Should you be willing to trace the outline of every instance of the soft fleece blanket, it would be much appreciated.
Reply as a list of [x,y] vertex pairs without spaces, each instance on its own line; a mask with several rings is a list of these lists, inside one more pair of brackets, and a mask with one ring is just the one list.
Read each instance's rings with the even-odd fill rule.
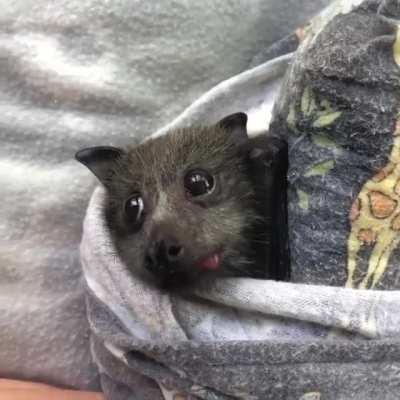
[[200,2],[174,1],[79,1],[18,0],[0,2],[0,188],[2,201],[0,214],[0,376],[38,380],[75,388],[99,388],[97,367],[91,361],[80,265],[78,256],[82,222],[89,197],[95,184],[93,177],[72,159],[75,151],[81,147],[100,144],[119,145],[141,139],[169,122],[194,100],[217,83],[248,68],[251,63],[262,63],[268,55],[265,51],[273,43],[288,34],[326,4],[327,0],[246,1],[240,0],[225,2],[210,0]]
[[[92,353],[101,373],[103,390],[111,400],[127,399],[131,396],[156,399],[182,398],[219,399],[397,399],[400,388],[400,380],[398,376],[400,345],[399,291],[355,290],[356,289],[245,279],[226,279],[204,282],[195,289],[186,293],[168,293],[146,284],[130,272],[118,258],[110,240],[103,218],[103,189],[99,188],[94,193],[86,216],[81,251],[84,274],[88,289],[88,316],[92,333]],[[171,125],[156,134],[165,134],[170,127],[198,120],[212,122],[216,118],[208,109],[229,92],[229,97],[240,99],[240,92],[249,100],[249,93],[257,93],[256,87],[263,87],[266,94],[277,73],[292,56],[286,55],[259,66],[222,84],[199,100]],[[317,32],[339,12],[344,12],[341,4],[337,4],[310,28]],[[362,15],[369,12],[377,13],[372,1],[358,12]],[[258,104],[268,120],[266,109],[272,100],[266,95],[264,104]],[[352,11],[347,2],[345,12]]]
[[[263,280],[226,278],[203,283],[192,292],[185,294],[166,293],[140,280],[118,259],[103,218],[104,189],[98,188],[92,198],[85,221],[84,236],[81,249],[84,272],[88,287],[88,316],[92,332],[92,352],[102,376],[103,389],[110,400],[128,399],[132,396],[148,399],[178,398],[227,399],[298,399],[312,391],[313,387],[327,399],[345,399],[349,398],[372,399],[375,392],[387,399],[396,398],[400,385],[396,370],[400,365],[400,348],[398,340],[400,336],[400,291],[362,291],[337,287],[305,285]],[[362,343],[362,338],[394,340],[378,340]],[[348,338],[339,329],[356,334]],[[375,370],[379,362],[379,373]]]

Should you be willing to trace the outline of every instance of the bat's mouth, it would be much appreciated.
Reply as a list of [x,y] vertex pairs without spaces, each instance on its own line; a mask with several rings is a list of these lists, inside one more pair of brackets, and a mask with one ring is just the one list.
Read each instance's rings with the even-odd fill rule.
[[162,287],[176,287],[196,282],[200,275],[210,273],[218,273],[218,271],[222,271],[222,267],[224,256],[221,248],[199,259],[193,263],[185,264],[184,262],[168,263],[159,263],[155,264],[147,261],[145,264],[146,269],[151,272],[155,281]]
[[205,271],[203,270],[211,271],[219,269],[219,268],[221,264],[222,257],[222,253],[220,252],[216,252],[205,257],[196,263],[196,267],[199,269]]

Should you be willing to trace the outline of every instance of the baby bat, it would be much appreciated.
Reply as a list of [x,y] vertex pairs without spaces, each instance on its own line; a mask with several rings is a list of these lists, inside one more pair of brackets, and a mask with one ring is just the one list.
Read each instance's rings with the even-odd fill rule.
[[236,113],[226,117],[214,125],[182,128],[174,130],[165,135],[148,139],[142,143],[125,149],[105,146],[82,149],[76,153],[76,159],[90,169],[106,189],[105,217],[119,256],[132,271],[143,278],[164,286],[187,284],[205,276],[248,276],[256,278],[288,279],[288,254],[286,230],[286,188],[287,148],[283,141],[263,135],[250,139],[246,131],[247,117],[246,113]]

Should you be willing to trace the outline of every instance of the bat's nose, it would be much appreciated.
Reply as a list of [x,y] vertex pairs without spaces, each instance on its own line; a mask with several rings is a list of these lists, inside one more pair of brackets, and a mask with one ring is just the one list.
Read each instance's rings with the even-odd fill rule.
[[184,247],[174,238],[170,236],[167,236],[155,241],[149,246],[146,257],[146,265],[149,270],[155,274],[160,273],[170,274],[176,272],[180,269],[179,263],[182,259],[184,254]]

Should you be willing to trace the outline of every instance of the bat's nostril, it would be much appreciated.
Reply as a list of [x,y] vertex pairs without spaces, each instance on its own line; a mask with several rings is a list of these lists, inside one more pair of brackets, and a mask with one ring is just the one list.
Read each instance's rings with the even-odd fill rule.
[[146,255],[145,259],[145,263],[148,264],[153,264],[153,260],[151,256],[147,255]]
[[176,246],[172,245],[174,246],[170,246],[168,250],[168,256],[171,258],[177,258],[181,256],[183,252],[183,247],[179,246]]

